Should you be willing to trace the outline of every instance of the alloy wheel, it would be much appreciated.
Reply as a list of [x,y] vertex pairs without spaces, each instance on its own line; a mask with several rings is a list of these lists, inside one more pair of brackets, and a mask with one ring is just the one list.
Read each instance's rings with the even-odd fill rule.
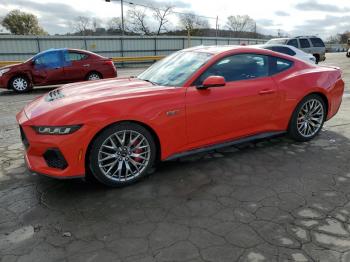
[[17,91],[25,91],[28,87],[28,83],[25,79],[21,77],[18,77],[14,79],[12,83],[13,88]]
[[320,129],[322,126],[324,119],[324,109],[322,104],[319,100],[315,99],[311,99],[307,101],[306,101],[301,108],[298,114],[297,121],[297,129],[300,134],[304,137],[311,137],[317,133]]
[[151,149],[148,141],[145,136],[138,132],[133,130],[123,130],[114,133],[107,138],[102,144],[98,152],[98,165],[102,173],[111,180],[118,182],[125,182],[136,178],[140,176],[149,163],[151,155]]
[[88,80],[98,80],[102,78],[96,73],[93,73],[88,76]]

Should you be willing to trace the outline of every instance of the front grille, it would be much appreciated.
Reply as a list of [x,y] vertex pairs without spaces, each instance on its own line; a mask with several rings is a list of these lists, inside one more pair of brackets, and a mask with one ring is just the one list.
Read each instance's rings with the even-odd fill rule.
[[51,149],[49,149],[45,152],[43,156],[48,166],[53,168],[62,169],[62,170],[66,168],[68,165],[64,157],[60,151],[59,149],[55,148]]
[[20,133],[22,142],[26,150],[27,148],[28,150],[29,144],[29,142],[24,132],[22,127],[20,125]]
[[51,91],[46,95],[45,100],[49,102],[50,102],[64,97],[63,93],[58,89],[56,89]]

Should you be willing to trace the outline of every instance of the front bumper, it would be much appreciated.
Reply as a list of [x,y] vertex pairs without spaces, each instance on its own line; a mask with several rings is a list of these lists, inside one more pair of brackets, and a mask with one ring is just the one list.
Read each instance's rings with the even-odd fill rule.
[[4,75],[2,76],[0,76],[0,88],[6,88],[7,90],[8,85],[7,87],[8,80]]
[[85,154],[89,139],[85,138],[89,137],[89,133],[84,126],[79,130],[74,133],[67,135],[38,135],[32,127],[30,122],[25,114],[24,110],[17,115],[17,120],[20,126],[22,141],[26,149],[25,152],[25,161],[27,164],[29,170],[36,173],[57,178],[70,178],[83,177],[85,174]]

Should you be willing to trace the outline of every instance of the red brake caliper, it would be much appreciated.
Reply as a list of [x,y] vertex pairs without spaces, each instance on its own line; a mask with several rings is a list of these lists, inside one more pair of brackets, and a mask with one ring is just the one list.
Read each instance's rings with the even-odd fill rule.
[[[137,154],[141,154],[143,151],[143,149],[138,148],[134,150],[134,153]],[[134,161],[138,162],[142,162],[142,158],[138,157],[136,157],[135,156]],[[140,142],[138,139],[132,144],[135,146]]]

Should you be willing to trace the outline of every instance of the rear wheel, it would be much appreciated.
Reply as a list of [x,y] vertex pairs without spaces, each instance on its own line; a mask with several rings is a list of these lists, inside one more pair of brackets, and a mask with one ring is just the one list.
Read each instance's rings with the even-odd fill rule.
[[92,172],[96,179],[107,186],[116,187],[125,186],[134,183],[151,172],[156,158],[156,146],[152,136],[148,130],[137,124],[125,122],[125,123],[116,124],[106,129],[94,140],[90,154],[89,161],[89,165]]
[[323,125],[326,118],[326,105],[322,98],[318,94],[314,94],[306,97],[299,103],[294,112],[291,120],[289,126],[288,133],[294,140],[303,142],[308,141],[314,138],[321,130]]
[[350,49],[349,51],[347,51],[346,55],[349,59],[350,57]]
[[26,77],[21,76],[17,76],[13,78],[12,78],[10,82],[10,86],[15,92],[19,93],[23,93],[28,92],[31,88],[31,87],[30,83]]
[[91,72],[87,75],[86,79],[89,81],[93,80],[97,80],[102,79],[102,77],[99,73],[95,72]]
[[317,54],[312,55],[314,56],[316,60],[315,62],[317,65],[320,61],[320,56]]

